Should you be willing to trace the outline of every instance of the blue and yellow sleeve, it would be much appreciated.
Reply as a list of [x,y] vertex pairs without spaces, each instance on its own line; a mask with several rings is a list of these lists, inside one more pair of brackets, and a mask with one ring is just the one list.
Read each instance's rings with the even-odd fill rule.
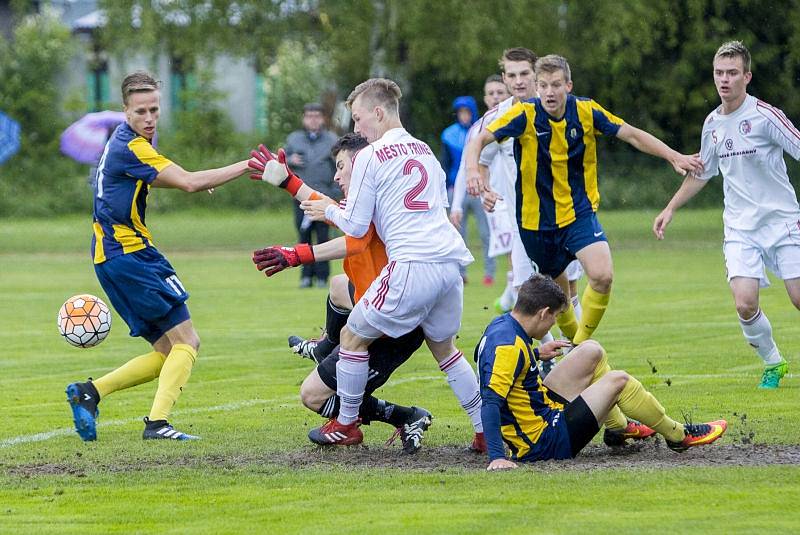
[[527,106],[524,102],[519,102],[506,111],[507,112],[493,121],[486,127],[494,136],[497,141],[502,141],[509,137],[520,137],[525,131],[529,123],[527,114],[528,114]]
[[521,373],[524,360],[517,345],[499,345],[492,347],[484,347],[480,362],[480,376],[482,405],[481,414],[484,432],[490,461],[505,457],[501,428],[501,409],[517,377]]
[[153,182],[159,173],[173,162],[158,153],[152,145],[141,136],[138,136],[130,141],[127,146],[130,152],[125,172],[134,178],[142,180],[149,184]]
[[604,135],[611,136],[616,136],[620,128],[625,123],[622,119],[609,112],[592,99],[591,103],[593,122],[593,126],[595,130],[600,132]]

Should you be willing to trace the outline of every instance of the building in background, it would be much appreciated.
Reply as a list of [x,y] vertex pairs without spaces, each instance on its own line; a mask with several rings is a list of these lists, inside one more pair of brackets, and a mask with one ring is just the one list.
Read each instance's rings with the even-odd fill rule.
[[[167,127],[172,126],[174,112],[190,104],[183,101],[183,90],[193,88],[196,82],[195,73],[184,68],[181,62],[164,50],[153,56],[141,54],[122,59],[103,49],[98,38],[98,32],[106,23],[105,15],[94,0],[53,0],[45,3],[60,13],[61,19],[76,37],[81,49],[63,74],[63,82],[67,93],[76,92],[85,95],[87,112],[109,109],[121,109],[121,98],[118,90],[126,73],[141,69],[149,71],[162,82],[161,122]],[[201,67],[213,70],[213,87],[223,95],[218,103],[229,116],[239,132],[263,132],[267,123],[263,78],[255,69],[251,60],[218,54]],[[0,2],[0,15],[8,6],[9,2]],[[132,31],[136,30],[136,18],[134,14]]]

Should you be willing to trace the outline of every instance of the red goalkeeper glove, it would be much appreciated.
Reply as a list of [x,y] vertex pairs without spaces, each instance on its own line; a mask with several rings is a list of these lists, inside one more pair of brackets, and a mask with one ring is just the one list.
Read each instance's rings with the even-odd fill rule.
[[255,172],[249,174],[253,180],[262,180],[279,187],[285,189],[294,197],[304,182],[291,171],[286,164],[286,157],[284,149],[279,149],[277,158],[261,143],[256,150],[251,151],[251,157],[248,163],[248,167]]
[[254,251],[252,259],[258,270],[263,271],[268,278],[288,267],[294,267],[304,264],[314,263],[315,259],[311,244],[298,244],[294,247],[289,247],[273,246]]

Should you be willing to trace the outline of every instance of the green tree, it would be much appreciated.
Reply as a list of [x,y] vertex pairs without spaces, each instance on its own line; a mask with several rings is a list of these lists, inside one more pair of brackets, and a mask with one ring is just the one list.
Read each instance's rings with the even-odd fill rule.
[[69,31],[52,11],[45,9],[39,14],[21,17],[10,42],[0,36],[0,108],[21,124],[21,149],[17,155],[0,167],[0,215],[25,215],[48,214],[67,205],[73,209],[86,204],[85,193],[89,191],[81,167],[59,153],[59,137],[67,123],[60,110],[65,96],[58,83],[58,78],[75,51]]

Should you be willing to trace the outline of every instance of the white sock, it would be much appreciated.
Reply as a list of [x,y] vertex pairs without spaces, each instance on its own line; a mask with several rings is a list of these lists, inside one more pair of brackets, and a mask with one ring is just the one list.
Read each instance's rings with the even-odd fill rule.
[[345,351],[340,349],[339,354],[340,358],[336,365],[337,393],[340,399],[340,408],[337,420],[342,424],[349,424],[357,420],[361,403],[363,399],[369,371],[369,356],[368,352]]
[[483,432],[481,417],[481,400],[479,387],[476,375],[469,363],[464,357],[462,351],[456,351],[455,353],[439,364],[441,370],[447,374],[447,380],[462,407],[469,415],[476,433]]
[[766,366],[770,366],[780,363],[782,358],[772,336],[772,330],[770,322],[764,313],[759,309],[753,317],[749,319],[745,319],[739,318],[740,323],[744,336],[747,341],[764,361]]
[[515,289],[513,285],[513,272],[508,270],[507,275],[507,284],[504,290],[499,299],[499,303],[502,310],[511,310],[516,302],[516,293]]
[[580,301],[580,296],[575,295],[571,297],[571,300],[575,313],[576,318],[579,322],[582,314],[581,302]]

